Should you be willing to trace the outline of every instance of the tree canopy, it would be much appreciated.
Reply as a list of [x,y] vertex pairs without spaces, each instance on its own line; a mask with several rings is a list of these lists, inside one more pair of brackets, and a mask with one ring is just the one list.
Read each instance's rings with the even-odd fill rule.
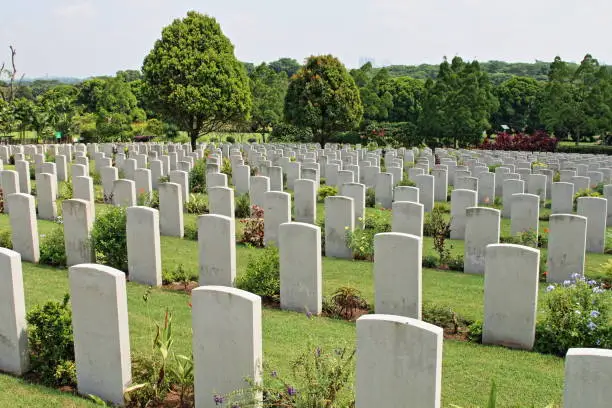
[[153,111],[189,132],[191,142],[194,147],[197,139],[200,135],[217,130],[225,124],[246,119],[251,111],[251,96],[247,74],[243,64],[236,59],[232,43],[222,32],[220,26],[214,18],[190,10],[184,19],[177,19],[162,30],[162,35],[144,61],[142,69],[146,98]]
[[359,125],[363,116],[363,108],[359,92],[355,82],[342,63],[336,58],[330,55],[311,56],[302,68],[291,78],[285,100],[284,116],[287,121],[295,126],[311,128],[316,141],[323,146],[334,132],[353,129]]
[[253,106],[251,118],[251,130],[258,132],[267,133],[274,124],[280,123],[283,119],[283,115],[284,101],[288,86],[288,79],[285,72],[276,72],[263,62],[253,70],[249,75],[251,91],[253,100]]

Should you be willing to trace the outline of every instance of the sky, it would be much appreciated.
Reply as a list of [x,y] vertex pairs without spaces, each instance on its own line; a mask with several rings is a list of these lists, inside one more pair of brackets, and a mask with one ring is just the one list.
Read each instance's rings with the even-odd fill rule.
[[161,34],[162,28],[192,9],[215,17],[235,47],[235,54],[240,60],[258,63],[288,56],[302,62],[310,55],[334,54],[350,68],[357,67],[363,58],[373,58],[375,65],[439,63],[445,55],[450,58],[457,55],[467,59],[533,62],[537,60],[551,61],[557,54],[567,61],[580,61],[587,52],[603,63],[612,63],[609,21],[612,11],[612,0],[309,0],[305,1],[273,0],[4,0],[0,6],[0,62],[10,60],[9,44],[17,49],[17,71],[27,77],[84,77],[113,74],[120,70],[140,68],[143,60]]

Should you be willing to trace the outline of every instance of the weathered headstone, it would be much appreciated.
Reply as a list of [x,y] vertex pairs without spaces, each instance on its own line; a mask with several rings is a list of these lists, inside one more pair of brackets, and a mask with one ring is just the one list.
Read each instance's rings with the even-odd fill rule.
[[563,404],[564,408],[608,408],[612,399],[612,365],[612,350],[589,348],[570,348],[566,354],[565,363],[565,382]]
[[278,231],[281,224],[291,222],[291,197],[288,193],[276,191],[271,191],[264,194],[264,242],[266,246],[272,244],[278,246]]
[[11,234],[13,249],[21,255],[22,260],[34,263],[38,263],[40,257],[39,240],[34,199],[31,195],[20,193],[14,193],[5,197],[5,201],[11,209],[10,214]]
[[586,252],[600,253],[604,253],[606,236],[607,205],[607,201],[605,198],[593,197],[579,197],[577,201],[577,214],[587,218],[587,227]]
[[354,203],[352,198],[340,196],[331,196],[325,198],[325,255],[329,257],[335,257],[348,259],[352,259],[352,252],[347,243],[347,231],[354,231]]
[[539,232],[539,196],[532,194],[516,194],[512,196],[511,213],[511,234],[515,235],[529,231],[534,231],[536,238]]
[[183,207],[183,203],[181,197],[181,185],[174,183],[161,183],[159,186],[159,204],[160,226],[160,233],[164,236],[173,236],[182,238],[184,234]]
[[209,187],[207,190],[208,194],[210,215],[211,214],[223,215],[231,218],[235,218],[234,190],[227,187]]
[[94,220],[90,208],[94,203],[79,199],[70,199],[62,201],[62,207],[64,234],[64,242],[67,261],[67,266],[71,266],[83,263],[90,263],[94,261],[94,250],[91,245],[91,232]]
[[130,280],[143,284],[153,286],[160,286],[162,282],[160,236],[159,221],[159,214],[158,210],[152,208],[140,206],[135,206],[127,209],[127,225],[126,229],[127,237],[128,263],[128,268]]
[[550,216],[549,221],[547,272],[547,282],[563,283],[569,276],[575,273],[583,276],[585,259],[587,228],[587,220],[585,217],[568,214],[555,214]]
[[311,224],[315,224],[316,220],[316,203],[317,197],[315,187],[315,182],[312,180],[300,179],[294,182],[295,215],[296,222],[301,222]]
[[236,274],[235,223],[233,218],[222,215],[209,214],[198,216],[199,273],[199,285],[207,285],[233,286]]
[[501,213],[499,210],[485,207],[472,207],[466,209],[466,221],[464,251],[464,272],[474,274],[485,274],[485,259],[486,249],[489,244],[498,244],[500,233],[500,221]]
[[466,219],[466,209],[470,207],[477,207],[477,194],[475,190],[456,189],[451,192],[451,213],[450,238],[462,240],[465,238]]

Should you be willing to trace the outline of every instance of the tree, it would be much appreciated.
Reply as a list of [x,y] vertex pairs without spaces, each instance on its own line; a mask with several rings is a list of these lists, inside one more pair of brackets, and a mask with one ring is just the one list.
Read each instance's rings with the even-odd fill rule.
[[493,126],[499,129],[502,125],[506,125],[517,131],[523,131],[527,128],[533,129],[539,127],[539,120],[538,116],[539,110],[538,102],[540,99],[543,89],[543,85],[534,79],[529,77],[520,77],[516,76],[504,82],[495,88],[495,94],[499,101],[499,109],[493,114],[492,118]]
[[251,129],[257,132],[267,133],[273,124],[280,123],[283,118],[284,101],[288,86],[288,82],[287,75],[283,72],[277,73],[264,63],[262,63],[253,70],[249,76],[253,103],[253,109],[251,119]]
[[393,78],[386,84],[384,89],[391,94],[393,105],[389,112],[389,121],[394,122],[409,122],[416,125],[422,109],[421,102],[424,91],[424,81],[408,77]]
[[312,128],[315,140],[323,146],[334,132],[349,130],[359,125],[363,115],[363,108],[358,89],[353,79],[339,60],[331,55],[313,56],[308,59],[305,65],[291,78],[285,100],[284,116],[287,121],[295,126]]
[[269,67],[278,73],[285,72],[290,79],[298,70],[299,70],[301,66],[295,59],[287,58],[280,58],[279,60],[269,63]]
[[359,89],[364,111],[364,119],[367,121],[384,121],[388,120],[389,112],[393,107],[393,99],[389,89],[389,83],[391,79],[387,70],[384,68],[374,72],[372,65],[369,61],[360,68],[356,70],[351,70],[351,75],[355,81]]
[[422,114],[419,120],[419,129],[428,142],[441,145],[466,146],[479,144],[483,132],[491,127],[489,121],[491,113],[498,109],[498,102],[492,91],[492,87],[487,75],[476,60],[466,64],[460,57],[454,57],[450,64],[445,60],[440,66],[437,80],[427,80]]
[[177,19],[162,30],[162,38],[156,41],[153,49],[144,60],[142,71],[147,101],[151,106],[152,110],[188,131],[192,145],[195,149],[197,137],[216,130],[228,123],[244,120],[249,116],[252,102],[247,75],[243,65],[234,57],[234,47],[228,38],[223,34],[219,25],[214,18],[190,10],[184,20]]

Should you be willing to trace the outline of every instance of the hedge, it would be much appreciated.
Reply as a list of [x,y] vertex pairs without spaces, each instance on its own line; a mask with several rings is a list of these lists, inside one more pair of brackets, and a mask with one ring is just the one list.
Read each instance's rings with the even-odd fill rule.
[[562,146],[557,146],[556,152],[563,153],[572,153],[595,154],[599,154],[612,155],[612,146],[598,145],[566,145]]

